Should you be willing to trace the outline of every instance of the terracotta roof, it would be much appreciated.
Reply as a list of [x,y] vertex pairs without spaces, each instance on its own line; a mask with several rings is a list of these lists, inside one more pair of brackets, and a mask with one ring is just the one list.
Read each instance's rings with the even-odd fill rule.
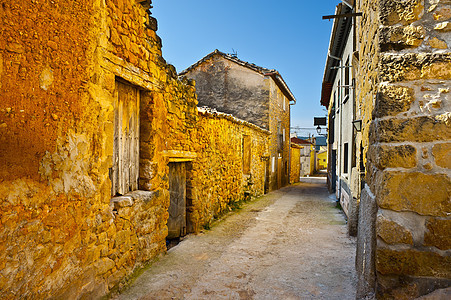
[[270,76],[275,82],[280,89],[287,98],[295,103],[297,102],[294,96],[278,71],[274,69],[269,69],[262,67],[256,65],[239,59],[234,55],[223,53],[217,49],[210,53],[186,69],[179,73],[179,76],[182,76],[194,69],[215,55],[219,55],[237,64],[250,69],[265,76]]
[[312,145],[312,143],[308,141],[300,139],[296,137],[292,137],[291,140],[291,142],[296,144],[303,145],[303,144],[308,145]]

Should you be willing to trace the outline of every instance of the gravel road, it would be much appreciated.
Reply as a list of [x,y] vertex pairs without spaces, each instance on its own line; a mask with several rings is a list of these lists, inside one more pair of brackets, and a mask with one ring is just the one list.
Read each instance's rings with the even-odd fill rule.
[[268,194],[245,205],[240,211],[230,214],[215,224],[212,229],[197,235],[189,235],[178,245],[172,249],[137,278],[132,285],[114,299],[355,299],[356,278],[354,269],[355,239],[347,236],[344,214],[335,207],[335,200],[329,197],[325,184],[325,178],[308,178],[299,183]]

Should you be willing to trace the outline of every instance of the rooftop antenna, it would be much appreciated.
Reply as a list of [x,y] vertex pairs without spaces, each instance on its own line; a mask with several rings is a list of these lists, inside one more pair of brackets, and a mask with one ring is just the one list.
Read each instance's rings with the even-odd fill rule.
[[232,47],[232,52],[231,56],[235,58],[237,58],[237,51],[235,51]]

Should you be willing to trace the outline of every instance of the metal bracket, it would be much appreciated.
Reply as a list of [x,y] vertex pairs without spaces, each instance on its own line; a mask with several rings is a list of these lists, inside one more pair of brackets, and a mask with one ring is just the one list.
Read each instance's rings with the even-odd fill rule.
[[323,20],[330,19],[342,18],[351,17],[363,16],[362,12],[358,12],[356,13],[352,13],[336,15],[332,15],[322,16],[322,18]]

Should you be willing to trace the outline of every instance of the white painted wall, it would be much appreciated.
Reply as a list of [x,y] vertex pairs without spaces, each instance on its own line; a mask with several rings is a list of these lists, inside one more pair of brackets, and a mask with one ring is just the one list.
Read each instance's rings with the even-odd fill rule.
[[[352,124],[354,111],[354,107],[353,103],[355,90],[352,88],[349,89],[349,95],[348,99],[345,99],[345,87],[343,87],[346,82],[345,77],[346,73],[345,68],[337,71],[337,75],[333,84],[330,102],[332,106],[335,101],[335,117],[334,121],[335,129],[334,141],[332,149],[337,151],[336,170],[336,176],[337,180],[336,187],[336,195],[340,200],[345,212],[347,212],[347,208],[349,196],[347,193],[343,193],[344,191],[340,183],[340,179],[346,182],[350,186],[351,171],[353,142],[353,128]],[[347,40],[345,49],[343,53],[341,65],[344,66],[349,58],[348,66],[352,66],[352,58],[353,50],[352,48],[353,34],[352,30]],[[344,146],[346,142],[348,144],[347,163],[347,172],[345,172],[344,160]],[[353,76],[351,67],[349,67],[349,85],[351,85]]]

